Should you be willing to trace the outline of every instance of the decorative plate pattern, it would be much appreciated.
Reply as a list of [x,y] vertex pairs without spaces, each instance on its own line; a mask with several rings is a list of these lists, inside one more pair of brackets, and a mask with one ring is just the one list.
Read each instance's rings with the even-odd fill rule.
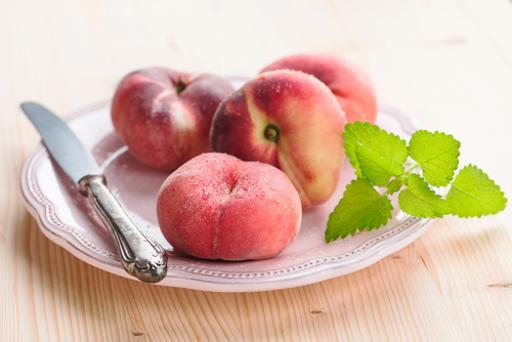
[[[110,120],[109,102],[105,101],[80,110],[69,117],[68,123],[92,154],[105,173],[110,188],[123,204],[135,222],[143,231],[169,249],[169,274],[159,285],[180,287],[210,291],[237,292],[271,290],[305,285],[353,272],[372,264],[412,242],[425,230],[429,220],[412,218],[396,209],[388,226],[375,231],[360,233],[354,236],[328,244],[323,243],[323,233],[328,215],[339,199],[347,182],[354,176],[347,161],[340,176],[340,183],[334,196],[326,203],[304,213],[300,233],[296,240],[278,256],[267,260],[239,262],[205,261],[173,253],[172,248],[165,240],[159,230],[154,209],[157,190],[167,174],[149,169],[135,161],[114,133]],[[103,226],[86,199],[79,194],[75,186],[52,161],[43,146],[39,145],[31,154],[25,163],[21,176],[21,188],[27,208],[37,220],[42,231],[48,238],[66,249],[80,259],[106,271],[129,278],[119,263],[119,259],[111,235]],[[414,125],[409,118],[392,107],[381,105],[378,124],[406,138],[414,131]]]

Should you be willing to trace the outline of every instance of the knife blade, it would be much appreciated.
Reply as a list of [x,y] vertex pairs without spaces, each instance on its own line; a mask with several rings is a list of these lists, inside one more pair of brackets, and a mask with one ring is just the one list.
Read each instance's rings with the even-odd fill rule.
[[64,172],[77,184],[84,176],[91,175],[100,175],[101,171],[95,161],[66,123],[46,108],[36,103],[30,102],[24,102],[21,107],[40,134],[45,145],[51,155]]
[[43,142],[53,159],[69,178],[73,180],[77,186],[80,193],[87,196],[92,205],[99,215],[105,225],[109,228],[113,235],[120,255],[122,265],[127,272],[144,282],[158,282],[166,276],[167,270],[167,257],[164,249],[157,243],[148,238],[139,230],[121,205],[106,186],[106,180],[94,159],[67,124],[55,114],[40,104],[33,102],[23,102],[20,107],[41,135]]

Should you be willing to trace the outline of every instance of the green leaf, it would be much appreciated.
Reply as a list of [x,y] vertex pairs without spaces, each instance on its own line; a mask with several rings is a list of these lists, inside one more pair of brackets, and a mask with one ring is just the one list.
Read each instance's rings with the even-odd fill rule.
[[386,186],[388,190],[388,194],[392,194],[398,191],[399,191],[403,184],[403,182],[399,179],[398,178],[393,180],[388,184]]
[[473,165],[468,165],[461,170],[456,177],[446,197],[449,213],[462,217],[478,217],[485,215],[494,214],[501,211],[505,208],[507,201],[506,197],[497,184],[492,180],[480,169]]
[[425,181],[418,174],[409,174],[407,181],[407,188],[400,192],[398,198],[399,205],[402,210],[412,216],[425,218],[430,217],[430,218],[441,217],[445,214],[446,210],[445,201],[431,189]]
[[329,217],[325,234],[326,243],[332,241],[340,237],[344,238],[349,235],[353,235],[359,230],[371,230],[386,224],[392,215],[392,206],[390,200],[384,195],[379,194],[369,182],[363,179],[356,179],[346,186],[344,194],[342,198]]
[[403,165],[392,163],[378,152],[371,149],[365,146],[357,146],[356,151],[356,155],[358,159],[359,165],[361,171],[362,177],[368,180],[375,185],[382,186],[387,185],[391,176],[398,176],[403,174]]
[[407,156],[407,147],[405,142],[396,135],[389,133],[375,125],[369,123],[355,122],[346,125],[343,135],[345,152],[351,164],[355,169],[357,176],[364,178],[376,185],[382,186],[386,185],[391,176],[399,176],[403,174],[403,166]]
[[458,162],[460,143],[453,136],[439,132],[429,132],[425,130],[419,130],[414,133],[410,140],[408,148],[410,156],[421,166],[425,180],[432,185],[437,186],[445,186],[452,180],[454,173],[458,166]]

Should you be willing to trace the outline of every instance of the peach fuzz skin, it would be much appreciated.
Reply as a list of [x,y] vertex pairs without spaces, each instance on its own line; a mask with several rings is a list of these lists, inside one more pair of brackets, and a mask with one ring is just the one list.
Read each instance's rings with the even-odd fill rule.
[[344,156],[343,152],[342,131],[346,122],[344,113],[329,89],[315,77],[298,71],[278,70],[261,74],[255,79],[248,82],[221,103],[214,117],[211,134],[211,144],[215,151],[228,153],[244,160],[251,160],[263,162],[276,166],[286,173],[299,193],[304,209],[325,202],[333,193],[337,185]]
[[270,258],[280,253],[296,236],[300,227],[302,213],[300,199],[295,189],[285,174],[273,166],[256,162],[245,162],[224,153],[204,153],[185,163],[168,177],[161,187],[157,201],[157,216],[163,234],[176,250],[195,257],[207,259],[242,260]]
[[281,69],[298,70],[312,75],[316,77],[330,88],[344,111],[345,111],[348,122],[361,121],[375,122],[377,114],[377,103],[373,85],[369,77],[361,70],[356,66],[349,62],[336,56],[324,54],[300,54],[282,58],[274,62],[262,69],[262,72]]
[[112,121],[118,135],[128,147],[130,152],[137,160],[150,167],[162,170],[172,171],[191,158],[200,153],[210,151],[209,138],[209,132],[213,115],[220,102],[233,91],[229,82],[217,76],[208,74],[193,75],[175,71],[161,67],[153,67],[132,72],[123,78],[117,88],[113,99],[111,109]]

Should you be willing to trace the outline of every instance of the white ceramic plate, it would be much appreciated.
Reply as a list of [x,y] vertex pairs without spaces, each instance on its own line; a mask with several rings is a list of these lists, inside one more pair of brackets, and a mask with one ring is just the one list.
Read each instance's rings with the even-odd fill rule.
[[[300,233],[296,240],[278,256],[268,260],[237,262],[205,261],[172,253],[172,247],[165,241],[158,228],[155,211],[156,192],[167,174],[149,169],[133,159],[112,130],[108,101],[82,109],[69,117],[69,124],[103,169],[112,191],[123,204],[133,219],[144,232],[170,250],[168,275],[159,285],[178,287],[210,291],[237,292],[273,290],[306,285],[353,272],[368,266],[411,243],[425,230],[428,220],[412,218],[397,210],[387,226],[376,231],[360,233],[354,236],[328,244],[324,243],[323,238],[327,217],[339,199],[347,182],[353,178],[353,172],[348,162],[345,162],[338,189],[330,201],[304,213]],[[86,199],[78,194],[76,187],[53,163],[43,146],[39,145],[25,163],[21,176],[21,187],[27,208],[37,220],[42,231],[48,238],[86,262],[106,271],[125,277],[130,277],[121,267],[116,249],[110,234],[103,226]],[[406,138],[414,131],[414,127],[406,116],[391,108],[381,106],[378,122],[381,126]]]

